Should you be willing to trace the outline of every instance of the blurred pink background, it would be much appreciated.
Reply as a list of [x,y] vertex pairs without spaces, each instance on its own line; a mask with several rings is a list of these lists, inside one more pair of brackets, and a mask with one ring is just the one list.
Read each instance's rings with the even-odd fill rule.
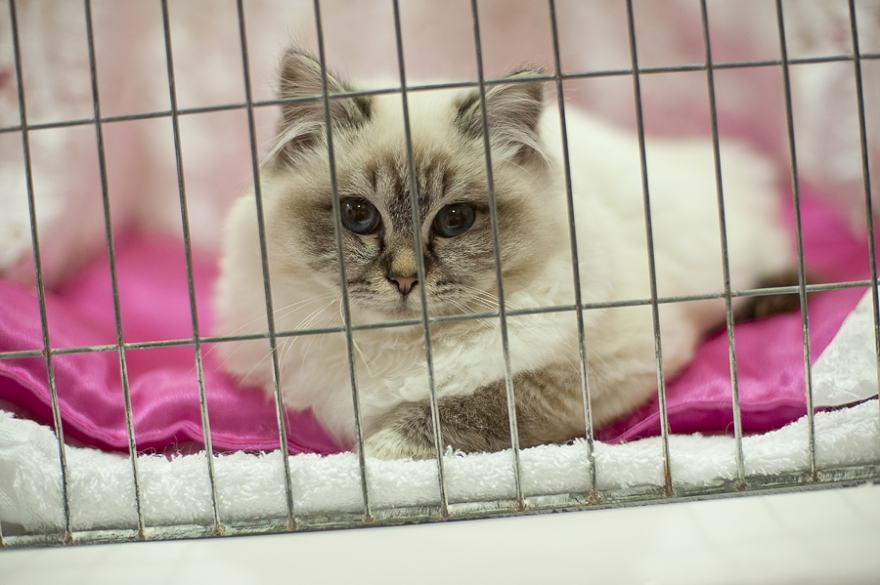
[[[48,285],[57,286],[103,247],[104,221],[94,124],[31,131],[29,135],[44,273]],[[852,61],[791,66],[800,178],[817,186],[848,219],[856,232],[865,230],[863,181]],[[90,118],[94,115],[83,4],[58,0],[16,0],[29,125]],[[96,0],[91,4],[102,115],[112,116],[170,110],[161,3],[138,0]],[[181,234],[176,168],[169,116],[103,124],[108,186],[114,228],[121,230],[132,226]],[[246,110],[234,109],[181,116],[182,157],[193,238],[201,248],[216,249],[226,208],[252,179]],[[245,99],[236,2],[229,0],[177,0],[168,4],[178,102],[181,109],[243,103]],[[477,75],[470,1],[407,0],[400,7],[408,81],[473,81]],[[790,181],[781,67],[765,66],[715,72],[722,139],[744,138],[776,160],[783,185]],[[397,57],[391,0],[321,1],[328,65],[347,79],[397,78]],[[479,4],[485,75],[497,78],[527,63],[553,70],[553,48],[548,3],[540,0],[481,0]],[[563,73],[629,69],[630,59],[625,3],[614,0],[558,0],[556,6]],[[279,55],[292,43],[317,53],[315,17],[311,0],[243,0],[254,100],[273,99]],[[633,4],[640,66],[698,65],[705,62],[699,3],[695,0],[641,0]],[[23,283],[34,280],[21,133],[0,131],[0,271]],[[705,71],[642,75],[646,128],[650,134],[709,135],[709,106]],[[774,5],[760,0],[707,3],[715,62],[779,59],[780,50]],[[790,58],[823,57],[852,54],[847,4],[831,0],[783,1]],[[629,127],[634,127],[633,85],[629,75],[566,81],[566,99]],[[0,11],[0,128],[20,124],[9,10],[5,4]],[[863,62],[868,132],[876,198],[880,156],[880,59]],[[880,54],[880,0],[861,0],[857,3],[862,53]],[[264,149],[273,134],[276,106],[256,109],[257,143]]]

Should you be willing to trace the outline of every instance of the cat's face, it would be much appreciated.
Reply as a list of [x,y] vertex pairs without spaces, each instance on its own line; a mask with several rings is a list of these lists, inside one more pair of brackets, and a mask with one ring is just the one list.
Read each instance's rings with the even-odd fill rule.
[[[336,186],[346,278],[351,306],[383,317],[398,318],[419,315],[423,290],[430,315],[497,310],[496,262],[479,96],[477,90],[409,93],[412,172],[410,167],[400,94],[331,100]],[[281,131],[270,168],[277,213],[267,219],[270,241],[274,241],[279,263],[292,262],[328,290],[341,290],[331,179],[322,101],[293,102],[285,107]],[[541,86],[534,81],[486,88],[488,121],[493,144],[493,173],[501,263],[505,288],[529,279],[548,243],[548,221],[542,199],[553,176],[541,154],[536,130],[541,110]],[[320,70],[312,59],[298,53],[289,53],[284,61],[282,96],[295,97],[320,93]],[[329,92],[347,91],[335,78],[328,77]],[[412,191],[416,187],[418,216],[414,222]],[[421,236],[421,252],[416,252],[416,228]],[[423,258],[423,278],[419,278],[418,255]]]

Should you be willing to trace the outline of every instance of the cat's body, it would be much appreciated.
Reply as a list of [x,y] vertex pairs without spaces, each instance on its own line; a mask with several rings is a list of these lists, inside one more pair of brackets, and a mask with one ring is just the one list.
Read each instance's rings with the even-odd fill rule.
[[[475,88],[408,93],[413,157],[419,196],[426,283],[417,282],[402,101],[399,93],[330,100],[338,192],[347,223],[343,234],[352,323],[357,324],[421,317],[419,286],[426,286],[429,316],[496,311],[498,307],[479,93]],[[521,72],[508,83],[486,87],[486,120],[492,140],[492,159],[506,310],[572,306],[575,302],[560,124],[557,107],[543,107],[541,82],[521,80],[536,72]],[[277,145],[263,171],[261,184],[276,331],[342,326],[343,321],[322,100],[287,104]],[[570,109],[566,117],[582,299],[584,304],[650,299],[648,256],[637,138]],[[723,291],[716,183],[711,144],[707,141],[648,141],[648,170],[657,288],[660,298]],[[354,357],[367,454],[381,457],[430,456],[434,453],[423,329],[411,326],[354,330]],[[467,451],[500,449],[510,444],[499,318],[440,321],[431,325],[434,376],[443,443]],[[585,433],[577,324],[572,310],[507,316],[507,329],[521,446],[565,441]],[[657,379],[651,306],[585,309],[583,318],[593,422],[597,428],[633,410],[656,392]],[[761,159],[736,145],[721,152],[732,289],[746,289],[789,265],[787,245],[778,221],[772,174]],[[310,409],[330,432],[351,445],[355,431],[346,339],[339,333],[279,338],[278,360],[286,407]],[[250,191],[238,201],[230,216],[217,298],[221,334],[266,332],[265,301],[254,195]],[[723,300],[660,304],[663,364],[667,378],[687,364],[701,335],[724,320]],[[220,344],[225,367],[243,380],[272,389],[272,365],[266,340]],[[294,97],[321,94],[320,69],[312,59],[293,51],[284,58],[281,96]],[[346,91],[344,86],[330,76],[329,92]]]

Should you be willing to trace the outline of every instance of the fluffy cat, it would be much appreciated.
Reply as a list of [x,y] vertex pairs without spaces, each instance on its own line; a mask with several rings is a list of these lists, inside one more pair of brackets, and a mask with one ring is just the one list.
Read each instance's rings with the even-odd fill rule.
[[[421,286],[430,317],[498,311],[498,298],[479,90],[469,88],[407,93],[423,250],[415,251],[403,109],[399,92],[330,99],[330,112],[351,319],[354,324],[421,318]],[[485,88],[486,119],[490,141],[506,310],[572,306],[575,302],[559,109],[543,104],[543,82],[531,80],[540,70],[523,70]],[[319,98],[285,102],[277,139],[262,168],[261,187],[276,330],[342,327],[343,313],[323,100]],[[566,117],[582,303],[647,300],[650,296],[647,246],[637,137],[568,108]],[[648,140],[648,169],[658,296],[662,297],[723,291],[721,253],[712,145],[706,140]],[[353,345],[366,455],[383,458],[433,457],[435,453],[422,325],[355,329]],[[430,328],[442,443],[467,452],[502,449],[511,446],[499,317],[435,321]],[[585,434],[576,314],[570,310],[508,315],[507,327],[520,447],[566,441]],[[645,303],[583,310],[592,421],[596,429],[632,411],[656,393],[657,380],[651,308]],[[766,162],[740,145],[724,145],[722,159],[732,289],[747,289],[791,265],[785,236],[777,221],[774,175]],[[332,333],[280,337],[277,353],[285,406],[309,410],[342,442],[354,444],[355,429],[345,334]],[[252,189],[242,195],[229,215],[216,302],[220,333],[237,335],[267,331],[255,195]],[[661,303],[659,311],[664,372],[669,378],[687,364],[701,336],[724,321],[724,300]],[[273,389],[272,362],[266,339],[220,343],[224,367],[243,381]],[[283,57],[280,94],[284,99],[321,96],[322,72],[316,60],[293,49]],[[353,90],[328,73],[327,84],[330,95]],[[417,253],[424,259],[425,283],[417,280]]]

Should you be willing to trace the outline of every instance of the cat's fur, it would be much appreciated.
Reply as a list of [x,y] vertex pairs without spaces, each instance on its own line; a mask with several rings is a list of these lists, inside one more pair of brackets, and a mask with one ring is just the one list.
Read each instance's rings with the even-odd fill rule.
[[[480,100],[478,89],[408,92],[412,145],[418,194],[426,283],[411,284],[417,272],[402,101],[399,93],[331,99],[330,108],[339,198],[357,197],[372,203],[382,216],[377,233],[361,236],[344,227],[342,236],[352,320],[355,324],[420,317],[420,286],[426,286],[429,316],[495,311],[498,307]],[[506,310],[567,306],[575,303],[559,111],[543,105],[543,82],[524,80],[541,72],[525,70],[511,75],[512,82],[486,86],[486,116],[490,137]],[[342,326],[343,316],[323,101],[319,98],[285,103],[278,139],[262,170],[261,185],[276,330]],[[643,198],[637,138],[569,108],[567,129],[583,303],[649,299],[650,291]],[[712,148],[707,140],[648,140],[648,171],[658,294],[663,297],[722,291],[721,249]],[[388,458],[434,456],[424,335],[420,325],[355,330],[353,351],[367,455]],[[430,328],[442,443],[464,451],[497,450],[510,445],[504,362],[498,317],[436,322]],[[507,316],[507,333],[521,447],[568,440],[585,433],[576,318],[572,310]],[[593,423],[597,428],[633,410],[656,392],[657,379],[651,307],[644,304],[583,311]],[[724,145],[722,159],[732,289],[748,288],[789,265],[786,240],[777,218],[772,171],[764,161],[739,145]],[[280,337],[277,355],[285,406],[312,410],[320,422],[339,439],[353,445],[355,430],[346,341],[342,333]],[[229,216],[216,304],[220,333],[232,335],[267,331],[255,197],[251,189],[240,198]],[[687,364],[701,335],[723,321],[724,301],[717,300],[659,305],[664,370],[668,378]],[[267,340],[220,343],[224,366],[242,380],[272,389],[272,365]],[[312,58],[292,50],[283,59],[280,96],[290,98],[321,95],[321,69]],[[459,236],[443,238],[431,227],[438,210],[454,202],[470,204],[477,213],[473,226]],[[329,93],[350,92],[347,86],[328,74]]]

